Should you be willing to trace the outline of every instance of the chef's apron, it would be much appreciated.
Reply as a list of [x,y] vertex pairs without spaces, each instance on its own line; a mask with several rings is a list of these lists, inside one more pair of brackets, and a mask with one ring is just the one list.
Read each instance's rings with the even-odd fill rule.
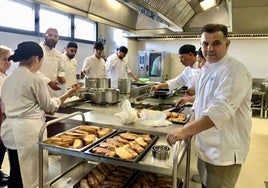
[[[23,182],[23,186],[26,188],[37,188],[39,181],[39,150],[38,139],[40,128],[44,125],[45,121],[44,118],[14,118],[12,130],[13,132],[17,149],[20,166],[21,174]],[[44,151],[44,166],[43,173],[45,178],[44,180],[45,182],[48,174],[48,155],[47,151]],[[47,135],[45,131],[44,135],[45,139]]]

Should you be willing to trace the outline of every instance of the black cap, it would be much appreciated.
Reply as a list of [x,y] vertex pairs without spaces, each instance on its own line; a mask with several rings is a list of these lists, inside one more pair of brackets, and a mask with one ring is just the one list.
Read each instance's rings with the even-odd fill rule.
[[102,42],[96,42],[95,41],[94,46],[93,48],[99,50],[103,50],[104,48],[104,46]]
[[127,47],[123,46],[122,46],[118,48],[117,49],[117,50],[126,54],[128,53],[128,51]]
[[18,45],[17,49],[16,49],[14,54],[9,57],[8,60],[13,60],[11,61],[17,62],[21,60],[27,60],[32,56],[39,56],[41,59],[43,56],[43,51],[39,44],[35,42],[30,41],[26,41],[19,44]]
[[203,58],[204,58],[201,48],[202,47],[200,47],[197,52],[197,56],[198,55]]
[[194,45],[188,44],[184,44],[186,45],[181,46],[178,53],[181,54],[186,54],[191,53],[196,54],[196,49]]
[[78,46],[76,42],[69,42],[66,47],[69,48],[76,48],[77,50]]

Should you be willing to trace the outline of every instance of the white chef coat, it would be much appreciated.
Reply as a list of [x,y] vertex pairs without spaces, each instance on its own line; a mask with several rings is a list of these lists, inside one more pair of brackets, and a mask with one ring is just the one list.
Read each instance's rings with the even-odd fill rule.
[[[0,71],[0,93],[1,93],[3,81],[6,79],[7,75]],[[4,105],[3,107],[1,96],[0,99],[0,105],[2,113],[4,113]],[[1,113],[0,115],[2,115]]]
[[111,87],[114,88],[118,88],[118,79],[127,79],[128,77],[128,73],[130,73],[131,72],[130,67],[129,69],[127,62],[123,59],[125,58],[121,59],[117,56],[117,53],[115,53],[113,54],[107,58],[106,64],[107,76],[109,78],[111,78]]
[[98,58],[94,55],[93,55],[86,58],[85,58],[82,69],[83,70],[85,71],[87,76],[90,78],[106,78],[106,74],[105,61],[103,58]]
[[207,64],[201,69],[200,76],[197,82],[196,91],[196,97],[194,105],[196,120],[202,116],[207,116],[211,119],[215,126],[196,135],[195,140],[196,151],[199,158],[206,162],[216,165],[221,165],[225,166],[235,164],[241,164],[244,162],[248,152],[250,143],[251,117],[251,112],[252,78],[250,73],[242,63],[231,57],[227,54],[223,59],[216,63]]
[[[6,119],[3,122],[1,128],[1,139],[5,146],[10,149],[17,149],[19,160],[24,162],[20,164],[20,168],[24,187],[35,188],[38,184],[38,136],[40,128],[44,125],[45,121],[44,116],[44,111],[51,112],[55,111],[60,106],[61,102],[59,98],[50,98],[47,88],[47,83],[35,73],[31,73],[26,67],[18,67],[10,76],[6,78],[3,84],[1,95],[5,108]],[[47,154],[45,160],[44,174],[47,175]]]
[[198,69],[198,62],[196,62],[192,67],[190,66],[185,67],[185,68],[182,73],[173,79],[172,79],[168,81],[167,82],[169,89],[170,90],[172,90],[178,87],[178,86],[182,86],[187,85],[189,89],[190,88],[195,87],[196,83],[197,80],[199,75],[200,69],[199,67]]
[[66,83],[62,85],[62,87],[60,95],[61,95],[67,91],[73,84],[77,83],[76,74],[77,62],[75,58],[70,59],[66,54],[62,54],[62,59],[64,67],[65,75],[65,77]]
[[[42,48],[44,53],[42,65],[39,71],[46,77],[43,77],[46,82],[48,83],[52,80],[53,81],[57,81],[57,78],[58,76],[65,77],[64,67],[62,59],[62,54],[54,48],[51,49],[47,47],[44,43],[40,43],[40,45]],[[48,86],[51,97],[56,97],[58,96],[57,91],[53,90]]]

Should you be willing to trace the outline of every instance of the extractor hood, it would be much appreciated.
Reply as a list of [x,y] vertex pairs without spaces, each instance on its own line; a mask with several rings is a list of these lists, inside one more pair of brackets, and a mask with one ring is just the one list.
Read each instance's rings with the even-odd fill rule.
[[37,2],[71,13],[85,17],[97,22],[112,26],[129,32],[134,35],[141,36],[184,34],[198,34],[202,26],[208,23],[221,23],[227,25],[228,29],[230,33],[244,34],[253,33],[268,33],[268,13],[268,1],[266,0],[251,1],[239,0],[216,0],[217,6],[205,11],[202,10],[199,4],[200,0],[72,0],[34,0]]

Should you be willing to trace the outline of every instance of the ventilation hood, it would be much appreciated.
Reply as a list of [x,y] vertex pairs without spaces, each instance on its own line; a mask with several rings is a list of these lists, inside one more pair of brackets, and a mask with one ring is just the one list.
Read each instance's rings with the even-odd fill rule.
[[199,33],[200,29],[204,24],[211,23],[221,23],[226,25],[231,33],[243,34],[252,33],[268,33],[268,13],[268,1],[266,0],[251,1],[239,0],[217,0],[217,6],[206,11],[202,10],[199,4],[199,0],[72,0],[35,0],[35,1],[64,11],[85,17],[97,22],[112,26],[129,32],[137,36],[167,35],[180,34],[194,34]]

